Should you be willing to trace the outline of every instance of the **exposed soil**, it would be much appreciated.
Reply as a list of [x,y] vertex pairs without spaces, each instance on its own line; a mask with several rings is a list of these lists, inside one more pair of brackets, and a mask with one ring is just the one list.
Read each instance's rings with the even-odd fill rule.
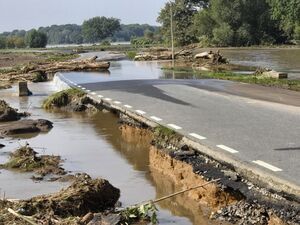
[[33,172],[36,174],[32,178],[36,180],[41,180],[47,175],[57,175],[62,176],[66,174],[66,172],[60,165],[62,162],[60,156],[56,156],[44,155],[38,156],[38,153],[28,146],[25,146],[18,149],[14,152],[10,154],[10,158],[8,162],[2,165],[0,163],[0,168],[14,170],[20,172]]
[[29,119],[25,119],[27,120],[23,120],[0,124],[0,135],[5,136],[10,136],[24,134],[28,133],[32,133],[47,132],[53,127],[53,123],[47,120],[41,119],[35,120]]
[[15,109],[9,106],[5,101],[0,99],[0,122],[16,121],[20,119],[29,115],[29,114],[25,112],[21,113],[18,112],[17,109]]
[[[211,184],[208,187],[191,191],[185,194],[188,198],[195,200],[200,204],[209,206],[213,212],[210,218],[237,224],[300,224],[300,208],[298,203],[289,201],[278,195],[270,193],[267,190],[256,187],[251,183],[244,180],[237,173],[213,160],[201,155],[194,150],[185,145],[181,145],[181,137],[167,128],[161,127],[154,128],[154,138],[152,142],[153,146],[150,150],[150,167],[164,176],[168,176],[176,184],[180,186],[184,189],[204,183],[208,180],[219,178],[221,179],[219,183]],[[146,132],[153,132],[149,129],[139,134],[144,136]],[[127,131],[135,128],[126,128]],[[142,128],[138,127],[137,132]],[[125,129],[123,124],[122,129]]]
[[[16,202],[0,201],[0,224],[13,224],[20,225],[25,223],[24,220],[19,219],[9,213],[6,209],[11,208],[22,216],[26,216],[32,220],[39,224],[86,224],[95,217],[93,213],[103,212],[107,210],[111,210],[114,207],[120,196],[120,190],[112,186],[107,180],[101,179],[93,179],[86,174],[79,174],[76,179],[68,188],[64,189],[57,193],[53,194],[35,197],[31,199]],[[91,213],[88,219],[86,215]]]

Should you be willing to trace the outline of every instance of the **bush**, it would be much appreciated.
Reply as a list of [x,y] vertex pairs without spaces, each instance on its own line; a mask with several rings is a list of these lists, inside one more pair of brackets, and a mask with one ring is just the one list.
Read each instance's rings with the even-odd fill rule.
[[251,38],[250,30],[250,26],[247,24],[243,24],[236,32],[236,45],[239,46],[247,46],[251,44],[252,36]]
[[231,27],[231,26],[227,24],[223,24],[219,27],[214,29],[213,32],[213,41],[216,45],[221,46],[228,46],[233,45],[234,36],[234,32]]
[[0,37],[0,49],[2,49],[6,48],[6,38],[1,36]]
[[107,40],[103,41],[101,43],[102,46],[110,46],[112,44]]
[[34,29],[32,30],[27,32],[25,37],[27,46],[31,48],[42,48],[46,47],[47,43],[47,35],[44,33],[38,31]]
[[299,40],[300,42],[300,25],[297,25],[295,28],[294,34],[294,38],[295,40]]
[[129,59],[134,59],[137,54],[135,51],[128,51],[126,54]]

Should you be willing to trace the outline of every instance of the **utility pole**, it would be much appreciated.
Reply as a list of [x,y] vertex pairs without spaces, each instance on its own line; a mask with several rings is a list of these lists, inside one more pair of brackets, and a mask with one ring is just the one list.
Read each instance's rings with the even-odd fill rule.
[[171,29],[171,37],[172,53],[172,67],[174,70],[175,65],[175,61],[174,48],[174,40],[173,25],[173,14],[172,3],[170,0],[170,21],[171,25],[170,23]]

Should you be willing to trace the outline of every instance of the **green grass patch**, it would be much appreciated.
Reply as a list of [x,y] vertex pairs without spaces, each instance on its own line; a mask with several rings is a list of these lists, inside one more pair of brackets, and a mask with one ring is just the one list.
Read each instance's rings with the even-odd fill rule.
[[160,125],[156,127],[155,126],[154,133],[155,135],[159,136],[163,135],[169,137],[175,135],[176,133],[175,131],[164,126]]
[[70,88],[72,89],[69,89],[55,93],[50,96],[43,102],[42,107],[45,109],[59,108],[65,106],[66,106],[73,100],[71,99],[83,97],[85,94],[84,92],[79,89],[74,88]]
[[137,54],[137,52],[135,51],[130,51],[126,52],[127,57],[132,60],[134,59]]

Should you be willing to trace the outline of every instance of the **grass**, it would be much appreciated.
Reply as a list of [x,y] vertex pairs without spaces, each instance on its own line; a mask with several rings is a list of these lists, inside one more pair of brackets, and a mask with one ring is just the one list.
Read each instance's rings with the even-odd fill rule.
[[127,57],[132,60],[134,59],[137,54],[137,52],[135,51],[130,51],[126,52]]
[[[264,86],[274,87],[291,90],[296,91],[300,91],[300,80],[278,79],[274,78],[270,78],[257,75],[251,75],[239,74],[231,72],[205,72],[195,71],[191,68],[187,67],[175,67],[172,71],[179,72],[187,72],[192,73],[199,79],[214,79],[227,80],[246,83],[252,84],[256,84]],[[162,68],[165,70],[170,70],[170,68]]]
[[70,88],[72,89],[69,89],[55,93],[50,96],[46,99],[44,101],[42,105],[43,108],[46,109],[51,109],[57,107],[57,108],[61,107],[66,106],[71,102],[73,98],[79,97],[83,97],[85,94],[84,92],[79,89],[74,88]]
[[164,126],[160,125],[156,127],[155,126],[154,133],[155,135],[159,136],[163,135],[169,137],[175,135],[176,133],[175,131]]

